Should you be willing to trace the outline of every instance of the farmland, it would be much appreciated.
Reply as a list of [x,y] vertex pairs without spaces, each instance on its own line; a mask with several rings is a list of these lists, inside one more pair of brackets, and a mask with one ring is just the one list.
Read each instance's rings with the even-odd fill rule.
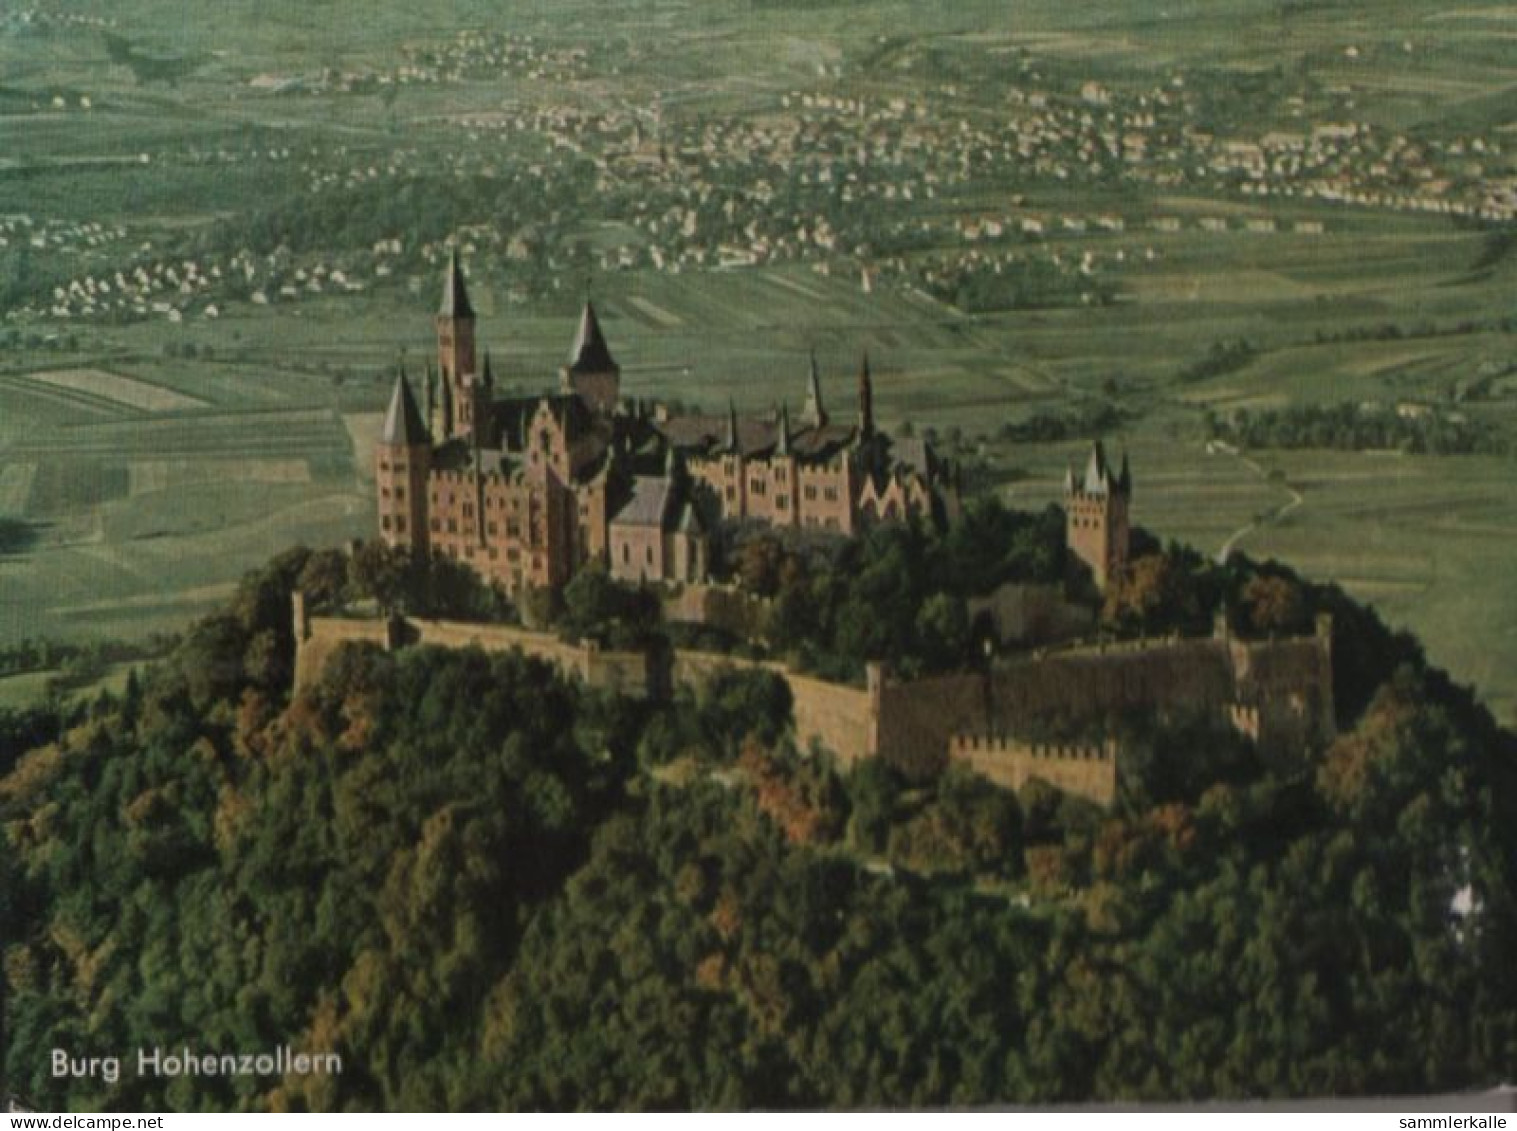
[[[1135,519],[1161,535],[1283,560],[1371,601],[1513,720],[1517,606],[1508,563],[1517,517],[1510,458],[1315,451],[1209,453],[1207,416],[1309,403],[1461,415],[1517,438],[1512,87],[1517,81],[1509,7],[1274,3],[1065,5],[972,3],[939,10],[891,2],[772,7],[758,4],[228,4],[213,26],[183,23],[179,4],[42,0],[0,21],[0,515],[28,523],[29,543],[0,557],[0,638],[135,636],[172,629],[221,600],[241,571],[294,541],[334,545],[370,530],[367,450],[394,366],[428,357],[437,274],[449,244],[462,247],[497,376],[509,390],[551,386],[584,291],[594,294],[630,394],[759,409],[799,395],[807,351],[816,350],[835,409],[846,407],[860,351],[869,350],[884,422],[929,430],[985,483],[1030,506],[1050,501],[1086,439],[1077,422],[1115,413],[1138,480]],[[1074,424],[1059,443],[1015,443],[1004,430],[1042,415]]]

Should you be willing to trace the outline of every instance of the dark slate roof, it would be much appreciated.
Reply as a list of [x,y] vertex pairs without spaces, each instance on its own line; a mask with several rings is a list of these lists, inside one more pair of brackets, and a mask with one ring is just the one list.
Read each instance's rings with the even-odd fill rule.
[[638,476],[634,478],[631,497],[627,503],[616,515],[612,521],[618,524],[635,526],[663,528],[674,488],[673,482],[667,477]]
[[1131,477],[1125,453],[1120,474],[1114,473],[1106,457],[1103,444],[1098,439],[1093,445],[1080,486],[1084,493],[1094,495],[1105,495],[1109,493],[1124,494],[1131,490]]
[[475,318],[475,313],[470,302],[456,251],[450,253],[449,267],[447,272],[442,302],[439,311],[440,316],[455,318]]
[[[715,454],[728,450],[731,419],[726,413],[720,416],[691,414],[672,417],[657,426],[670,443],[683,450],[696,450]],[[789,440],[790,453],[805,460],[830,458],[853,441],[857,431],[852,425],[830,423],[820,427],[791,428]],[[767,418],[738,417],[737,422],[739,447],[744,458],[758,458],[773,453],[780,439],[779,421]]]
[[822,400],[819,371],[814,351],[810,357],[810,366],[807,383],[807,392],[803,410],[803,420],[814,427],[826,426],[828,418]]
[[601,329],[593,304],[587,301],[584,307],[576,336],[570,354],[570,371],[582,373],[607,373],[617,368]]
[[380,440],[382,444],[398,446],[411,446],[429,444],[430,438],[404,373],[398,375],[382,428]]

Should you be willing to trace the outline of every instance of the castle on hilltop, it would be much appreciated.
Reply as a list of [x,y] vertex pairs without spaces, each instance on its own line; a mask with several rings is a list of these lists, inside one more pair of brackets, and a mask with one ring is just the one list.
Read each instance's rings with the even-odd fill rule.
[[872,377],[866,355],[858,373],[856,411],[847,420],[828,413],[814,356],[797,421],[783,404],[773,416],[699,415],[622,397],[620,373],[591,303],[586,302],[557,394],[497,398],[491,359],[476,350],[476,317],[456,255],[450,258],[436,320],[437,364],[426,371],[423,409],[403,371],[396,380],[375,453],[379,532],[387,545],[458,560],[515,594],[529,587],[557,589],[588,561],[604,561],[615,578],[628,581],[702,581],[707,575],[716,523],[747,519],[778,528],[851,534],[875,524],[921,517],[942,523],[959,511],[958,471],[921,440],[891,437],[874,422]]

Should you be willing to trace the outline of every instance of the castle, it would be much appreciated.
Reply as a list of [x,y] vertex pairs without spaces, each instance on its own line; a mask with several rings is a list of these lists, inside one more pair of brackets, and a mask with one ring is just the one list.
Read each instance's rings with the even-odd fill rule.
[[923,441],[891,437],[874,423],[872,378],[866,355],[858,375],[856,413],[851,420],[834,419],[826,409],[814,356],[798,421],[784,404],[772,417],[740,417],[733,405],[721,416],[671,412],[667,407],[622,398],[620,373],[591,303],[587,302],[555,395],[497,398],[489,354],[478,357],[475,313],[456,254],[450,258],[436,320],[437,363],[427,371],[422,409],[403,371],[396,380],[375,453],[379,535],[389,546],[456,559],[515,594],[529,588],[558,589],[584,564],[599,560],[621,581],[692,582],[707,577],[717,523],[747,520],[774,527],[849,535],[877,523],[921,517],[944,522],[959,510],[958,472]]

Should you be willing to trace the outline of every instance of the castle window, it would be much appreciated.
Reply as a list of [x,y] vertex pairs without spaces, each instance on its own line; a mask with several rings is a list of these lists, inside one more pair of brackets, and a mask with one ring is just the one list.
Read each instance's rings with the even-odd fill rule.
[[447,529],[449,534],[455,534],[458,532],[458,528],[456,520],[450,519],[447,522]]
[[386,471],[390,470],[390,466],[388,460],[381,459],[379,462],[379,469],[382,471]]
[[817,497],[817,491],[815,485],[807,485],[804,489],[804,498],[808,501],[814,501]]
[[653,548],[651,544],[645,547],[645,560],[647,564],[651,565],[653,561]]
[[498,531],[497,523],[491,522],[487,526],[488,534],[493,537],[497,535]]
[[507,536],[510,538],[519,538],[521,533],[520,525],[519,521],[513,519],[507,522]]
[[380,487],[380,497],[386,499],[390,498],[391,494],[389,487]]
[[824,498],[830,502],[836,502],[839,496],[837,487],[829,486],[824,489]]
[[441,527],[440,520],[434,518],[430,520],[430,529],[432,533],[440,533]]
[[624,542],[622,545],[622,558],[623,564],[630,564],[630,544]]
[[397,532],[402,534],[406,532],[406,519],[402,516],[397,516],[395,520],[395,528]]
[[405,491],[403,487],[396,487],[394,491],[394,498],[398,501],[403,501],[405,498]]
[[391,529],[391,522],[389,516],[381,516],[381,529],[387,531]]
[[776,503],[777,507],[781,509],[787,509],[789,505],[789,499],[787,495],[782,494],[777,496]]

